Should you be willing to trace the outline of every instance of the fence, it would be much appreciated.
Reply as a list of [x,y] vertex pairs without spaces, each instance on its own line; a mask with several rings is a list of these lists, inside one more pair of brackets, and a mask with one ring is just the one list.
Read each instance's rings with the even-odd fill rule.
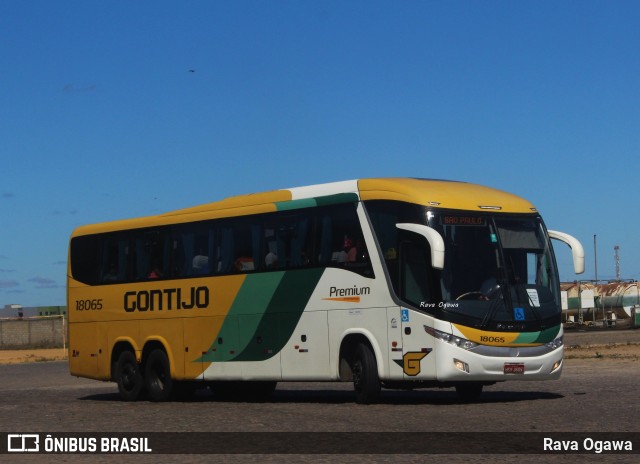
[[0,320],[0,350],[16,349],[47,348],[63,347],[66,343],[66,324],[63,316],[55,316],[51,317],[24,318]]

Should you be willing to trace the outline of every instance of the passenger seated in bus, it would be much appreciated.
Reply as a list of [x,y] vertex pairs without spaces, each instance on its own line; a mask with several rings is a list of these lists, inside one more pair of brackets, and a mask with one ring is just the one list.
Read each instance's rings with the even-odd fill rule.
[[[349,254],[354,247],[351,239],[348,235],[344,235],[343,245],[341,250],[333,253],[331,259],[339,264],[343,265],[349,261]],[[355,251],[353,255],[355,258]]]
[[204,254],[201,248],[194,257],[192,261],[192,268],[194,274],[204,274],[208,273],[208,262],[209,258]]
[[162,274],[160,270],[160,266],[156,266],[158,265],[154,266],[153,267],[148,276],[149,279],[157,279],[162,277]]
[[236,271],[241,272],[251,271],[255,270],[254,259],[249,257],[243,256],[236,258],[234,263],[234,267]]
[[115,282],[119,280],[119,278],[116,264],[112,263],[110,266],[109,272],[103,276],[103,282]]
[[266,269],[273,269],[277,267],[277,263],[278,257],[274,250],[276,246],[274,242],[268,242],[266,246],[267,250],[267,253],[264,259]]
[[346,239],[345,242],[345,248],[341,254],[341,258],[345,258],[344,263],[346,267],[362,267],[366,262],[367,253],[365,243],[360,239]]
[[348,251],[347,254],[347,262],[352,263],[363,261],[366,257],[366,248],[362,240],[357,239]]

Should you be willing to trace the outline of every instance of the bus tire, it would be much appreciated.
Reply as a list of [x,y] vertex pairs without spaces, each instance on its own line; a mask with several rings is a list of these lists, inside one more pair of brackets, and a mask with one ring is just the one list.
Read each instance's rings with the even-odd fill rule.
[[372,404],[379,401],[381,390],[381,383],[378,375],[376,359],[372,350],[367,344],[359,344],[356,349],[352,366],[352,371],[356,403],[361,404]]
[[155,349],[150,352],[145,364],[145,384],[147,391],[148,397],[150,401],[158,402],[167,401],[171,395],[173,384],[170,372],[170,366],[168,358],[165,352],[160,349]]
[[139,398],[144,386],[144,381],[140,367],[133,352],[128,350],[121,352],[116,362],[114,376],[117,383],[119,392],[123,400],[128,401],[135,401]]
[[467,403],[476,401],[480,396],[482,392],[483,388],[483,384],[478,382],[463,382],[465,383],[460,383],[455,386],[458,397],[461,402]]

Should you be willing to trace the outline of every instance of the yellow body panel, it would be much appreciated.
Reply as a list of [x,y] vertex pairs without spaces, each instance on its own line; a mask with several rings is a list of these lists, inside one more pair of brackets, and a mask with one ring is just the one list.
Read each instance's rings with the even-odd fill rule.
[[[116,343],[123,341],[133,346],[139,360],[145,344],[154,341],[161,343],[165,348],[170,362],[172,377],[178,379],[197,377],[210,363],[193,363],[208,350],[212,343],[211,334],[218,333],[244,280],[247,275],[231,275],[205,279],[186,279],[178,281],[155,281],[132,284],[112,285],[93,287],[80,284],[70,279],[69,286],[69,331],[70,335],[69,356],[71,374],[106,380],[111,376],[111,353]],[[208,308],[176,309],[169,310],[165,300],[163,310],[125,311],[125,295],[129,292],[146,292],[171,288],[180,288],[185,296],[191,287],[208,287],[210,295],[216,295],[215,300]],[[78,302],[94,301],[94,306],[100,305],[100,309],[78,310]],[[130,301],[134,302],[135,298],[131,296]]]
[[363,179],[358,182],[361,200],[395,200],[440,208],[446,208],[473,211],[481,211],[489,207],[500,207],[499,212],[516,213],[530,213],[536,211],[535,207],[529,202],[515,195],[499,190],[470,183],[406,178],[388,178],[384,179]]

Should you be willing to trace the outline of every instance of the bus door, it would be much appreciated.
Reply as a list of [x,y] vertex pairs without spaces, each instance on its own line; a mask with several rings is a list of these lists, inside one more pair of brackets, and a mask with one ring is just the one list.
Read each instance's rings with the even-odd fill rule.
[[404,232],[400,244],[399,267],[399,292],[402,300],[412,304],[416,309],[402,306],[400,315],[403,353],[403,372],[405,380],[419,380],[436,377],[435,356],[432,352],[434,347],[434,339],[425,332],[425,325],[433,324],[433,319],[427,315],[429,308],[434,304],[431,296],[433,292],[432,273],[429,244],[425,238],[417,234]]

